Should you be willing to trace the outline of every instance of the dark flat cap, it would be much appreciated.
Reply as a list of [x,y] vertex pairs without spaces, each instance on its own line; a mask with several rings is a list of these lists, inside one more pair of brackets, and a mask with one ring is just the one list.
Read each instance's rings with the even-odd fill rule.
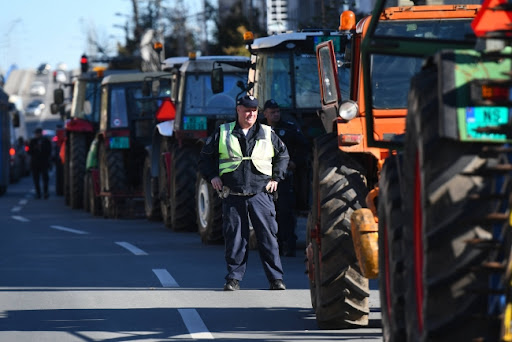
[[242,105],[249,108],[257,108],[258,106],[258,99],[250,95],[246,95],[238,99],[237,104],[238,105]]
[[279,106],[277,102],[273,99],[270,99],[265,102],[263,110],[267,109],[268,108],[279,108]]

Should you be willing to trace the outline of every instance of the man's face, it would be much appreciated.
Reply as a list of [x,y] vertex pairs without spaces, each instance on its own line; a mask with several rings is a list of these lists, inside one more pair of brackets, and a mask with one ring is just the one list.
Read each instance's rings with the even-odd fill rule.
[[265,109],[263,114],[267,120],[268,124],[271,125],[278,123],[280,120],[280,109],[278,108],[269,108]]
[[252,127],[256,121],[257,117],[257,108],[255,107],[246,107],[242,105],[238,105],[236,108],[237,110],[238,121],[240,126],[244,129],[246,129]]

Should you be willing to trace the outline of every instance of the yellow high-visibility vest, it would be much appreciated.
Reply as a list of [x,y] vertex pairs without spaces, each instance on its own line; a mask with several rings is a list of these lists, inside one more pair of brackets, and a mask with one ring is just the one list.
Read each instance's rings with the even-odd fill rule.
[[220,128],[219,147],[219,173],[221,176],[226,173],[235,171],[244,160],[251,160],[256,169],[265,175],[272,176],[272,159],[274,156],[274,151],[271,139],[271,130],[270,126],[260,124],[265,134],[265,138],[257,140],[250,157],[244,157],[241,150],[240,144],[237,137],[231,133],[235,126],[235,122],[222,124]]

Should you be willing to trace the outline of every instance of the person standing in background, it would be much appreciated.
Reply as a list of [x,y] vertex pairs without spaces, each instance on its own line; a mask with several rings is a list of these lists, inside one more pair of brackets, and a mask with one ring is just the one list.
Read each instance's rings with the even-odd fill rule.
[[284,143],[287,147],[290,159],[285,179],[279,183],[278,196],[276,204],[277,219],[278,225],[278,239],[280,255],[291,257],[296,256],[296,243],[297,237],[295,232],[297,223],[296,212],[296,199],[294,185],[294,173],[297,168],[303,168],[307,167],[307,157],[309,148],[309,144],[299,128],[294,122],[282,120],[279,105],[275,100],[269,99],[264,103],[263,112],[264,118],[261,123],[271,126],[274,131]]
[[31,157],[31,170],[36,194],[36,198],[41,199],[41,191],[40,180],[42,177],[44,196],[45,200],[49,197],[48,186],[49,177],[48,172],[50,166],[51,150],[51,143],[48,138],[44,137],[42,133],[43,132],[41,128],[36,128],[34,132],[34,136],[29,143],[29,153]]

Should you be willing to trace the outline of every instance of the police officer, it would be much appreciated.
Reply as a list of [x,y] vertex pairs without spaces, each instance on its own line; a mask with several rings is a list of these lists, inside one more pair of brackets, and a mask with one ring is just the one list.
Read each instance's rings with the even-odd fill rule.
[[36,198],[41,198],[40,178],[42,178],[43,184],[44,198],[46,199],[49,197],[48,186],[49,177],[48,172],[50,166],[51,146],[50,140],[43,136],[41,128],[36,128],[34,132],[34,136],[29,143],[29,153],[31,157],[31,170],[36,193]]
[[249,219],[252,225],[257,238],[260,257],[271,290],[286,290],[283,280],[283,271],[278,248],[276,213],[272,193],[277,190],[278,183],[284,179],[289,160],[286,146],[270,128],[257,122],[258,108],[258,100],[248,95],[239,98],[236,106],[237,120],[220,126],[213,135],[208,138],[200,154],[199,170],[203,177],[210,182],[215,190],[228,194],[223,200],[223,232],[225,243],[225,257],[227,268],[226,282],[223,287],[226,292],[240,289],[239,283],[244,277],[248,257]]
[[285,179],[279,184],[278,197],[276,205],[278,228],[278,239],[280,254],[281,255],[294,257],[296,253],[296,242],[297,238],[295,231],[297,222],[295,209],[296,203],[293,174],[296,169],[306,167],[307,161],[308,142],[298,127],[294,122],[281,120],[279,104],[274,99],[270,99],[265,102],[263,109],[264,118],[261,123],[269,125],[285,144],[289,152],[290,160]]

